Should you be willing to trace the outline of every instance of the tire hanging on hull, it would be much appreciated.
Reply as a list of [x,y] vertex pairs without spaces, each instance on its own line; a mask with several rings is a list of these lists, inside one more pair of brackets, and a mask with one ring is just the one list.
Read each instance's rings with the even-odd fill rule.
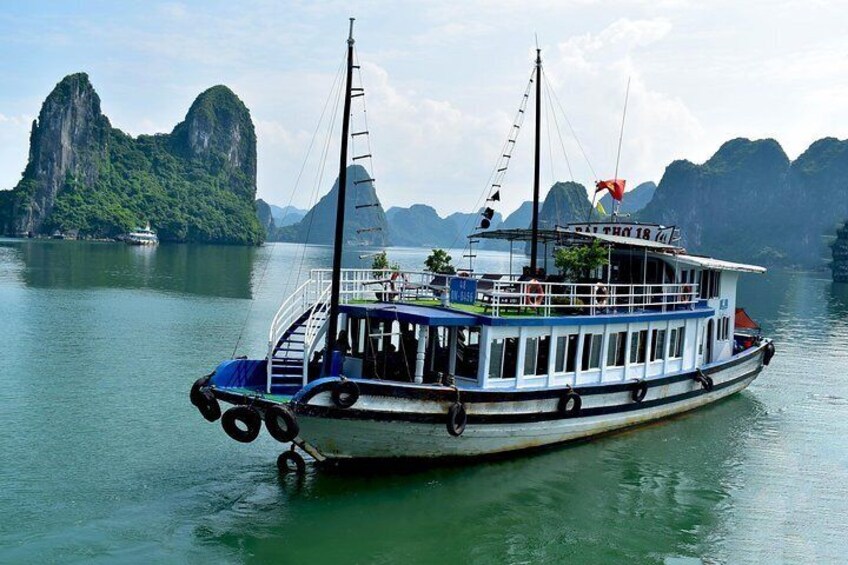
[[769,342],[766,346],[764,350],[763,359],[763,364],[767,366],[769,365],[771,360],[775,354],[775,347],[773,342]]
[[648,387],[647,382],[643,380],[639,380],[636,384],[634,388],[631,392],[631,399],[636,403],[641,403],[646,396],[648,391]]
[[290,442],[296,438],[299,433],[299,425],[295,416],[291,410],[286,406],[280,405],[273,405],[265,411],[265,426],[270,435],[279,442],[286,443]]
[[349,380],[344,380],[334,385],[331,395],[332,400],[335,405],[340,408],[345,409],[352,407],[357,401],[359,399],[360,393],[358,385],[354,382]]
[[233,439],[242,443],[249,443],[255,440],[258,436],[261,426],[261,417],[257,409],[251,406],[236,406],[226,411],[221,420],[224,431]]
[[569,392],[558,401],[557,410],[561,413],[568,417],[574,417],[580,414],[582,404],[582,399],[579,394],[570,389]]
[[447,428],[448,433],[452,436],[457,437],[461,436],[465,429],[467,424],[467,413],[463,404],[457,402],[451,406],[448,413]]
[[704,373],[701,369],[698,369],[695,377],[694,378],[696,382],[700,383],[703,389],[708,392],[712,391],[714,387],[714,383],[712,378]]
[[295,471],[299,475],[305,474],[306,466],[305,461],[302,456],[292,449],[293,450],[286,451],[280,454],[277,459],[277,467],[280,474],[287,474]]
[[211,391],[207,390],[200,393],[200,399],[196,405],[200,413],[207,421],[212,422],[218,420],[221,416],[221,409],[217,400],[214,396]]

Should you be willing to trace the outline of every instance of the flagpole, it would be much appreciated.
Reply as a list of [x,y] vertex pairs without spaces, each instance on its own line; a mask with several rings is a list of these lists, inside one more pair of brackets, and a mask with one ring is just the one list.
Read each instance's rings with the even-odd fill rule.
[[[621,153],[623,136],[626,115],[629,96],[629,92],[631,80],[631,77],[628,78],[622,118],[620,132],[614,178],[614,182],[618,182],[618,173]],[[613,203],[613,222],[617,216],[620,209],[621,201],[616,202]],[[623,200],[623,193],[622,198]]]

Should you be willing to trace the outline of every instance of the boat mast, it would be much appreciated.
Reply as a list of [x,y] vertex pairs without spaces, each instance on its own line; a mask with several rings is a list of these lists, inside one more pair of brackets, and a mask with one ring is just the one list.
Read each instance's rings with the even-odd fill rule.
[[538,230],[539,212],[540,148],[541,112],[541,51],[537,46],[536,71],[535,75],[536,83],[536,102],[535,125],[534,173],[533,201],[532,218],[532,230],[531,253],[530,270],[532,276],[535,276],[537,267]]
[[354,40],[352,35],[354,18],[350,18],[347,59],[346,85],[341,136],[336,219],[334,241],[330,304],[324,356],[324,375],[328,375],[332,367],[332,356],[336,343],[336,336],[338,329],[338,316],[340,289],[341,267],[344,225],[348,153],[348,143],[350,124],[350,117]]

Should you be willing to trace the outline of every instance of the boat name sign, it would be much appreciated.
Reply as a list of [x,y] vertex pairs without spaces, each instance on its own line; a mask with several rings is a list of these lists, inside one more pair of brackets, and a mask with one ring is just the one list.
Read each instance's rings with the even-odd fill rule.
[[564,227],[566,231],[573,231],[579,233],[600,233],[609,235],[648,240],[669,244],[679,239],[679,234],[674,226],[669,227],[657,225],[649,225],[633,223],[610,222],[607,223],[570,224]]
[[472,305],[476,302],[477,286],[477,280],[467,277],[457,277],[450,280],[450,302],[454,304],[463,304]]

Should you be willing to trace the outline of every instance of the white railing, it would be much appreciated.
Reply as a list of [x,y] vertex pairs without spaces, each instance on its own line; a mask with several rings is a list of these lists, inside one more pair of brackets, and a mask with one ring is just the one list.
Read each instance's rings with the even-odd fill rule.
[[[519,312],[547,316],[578,314],[592,315],[636,312],[649,310],[662,311],[690,308],[698,303],[698,285],[686,283],[644,284],[569,283],[521,281],[517,275],[493,275],[498,278],[473,277],[477,280],[476,305],[483,307],[487,314],[496,317]],[[346,303],[375,300],[405,302],[420,300],[436,300],[449,307],[449,291],[451,280],[457,278],[469,278],[456,275],[442,275],[419,271],[404,271],[395,273],[389,270],[377,271],[370,269],[342,269],[339,301]],[[331,272],[328,268],[312,270],[312,278],[319,281],[319,287],[329,287]]]
[[698,285],[677,283],[660,284],[554,283],[531,281],[496,281],[491,291],[481,293],[483,303],[491,306],[491,315],[496,317],[511,312],[529,311],[544,316],[575,314],[599,315],[604,314],[631,313],[645,311],[667,311],[690,308],[698,303]]
[[[378,300],[389,301],[408,301],[430,299],[440,299],[448,291],[451,278],[457,278],[450,275],[443,275],[420,271],[400,271],[364,269],[342,269],[340,292],[340,303],[347,303],[361,300],[368,301]],[[315,269],[310,272],[312,277],[319,282],[319,287],[323,284],[330,285],[331,269]]]
[[330,286],[328,285],[310,308],[309,315],[305,323],[304,347],[305,357],[308,357],[307,353],[312,354],[313,345],[323,332],[324,324],[329,307],[329,302]]
[[273,318],[269,331],[268,346],[269,361],[272,356],[277,343],[284,333],[291,325],[314,301],[311,300],[312,288],[315,284],[314,280],[310,279],[305,282],[287,297],[283,302]]

